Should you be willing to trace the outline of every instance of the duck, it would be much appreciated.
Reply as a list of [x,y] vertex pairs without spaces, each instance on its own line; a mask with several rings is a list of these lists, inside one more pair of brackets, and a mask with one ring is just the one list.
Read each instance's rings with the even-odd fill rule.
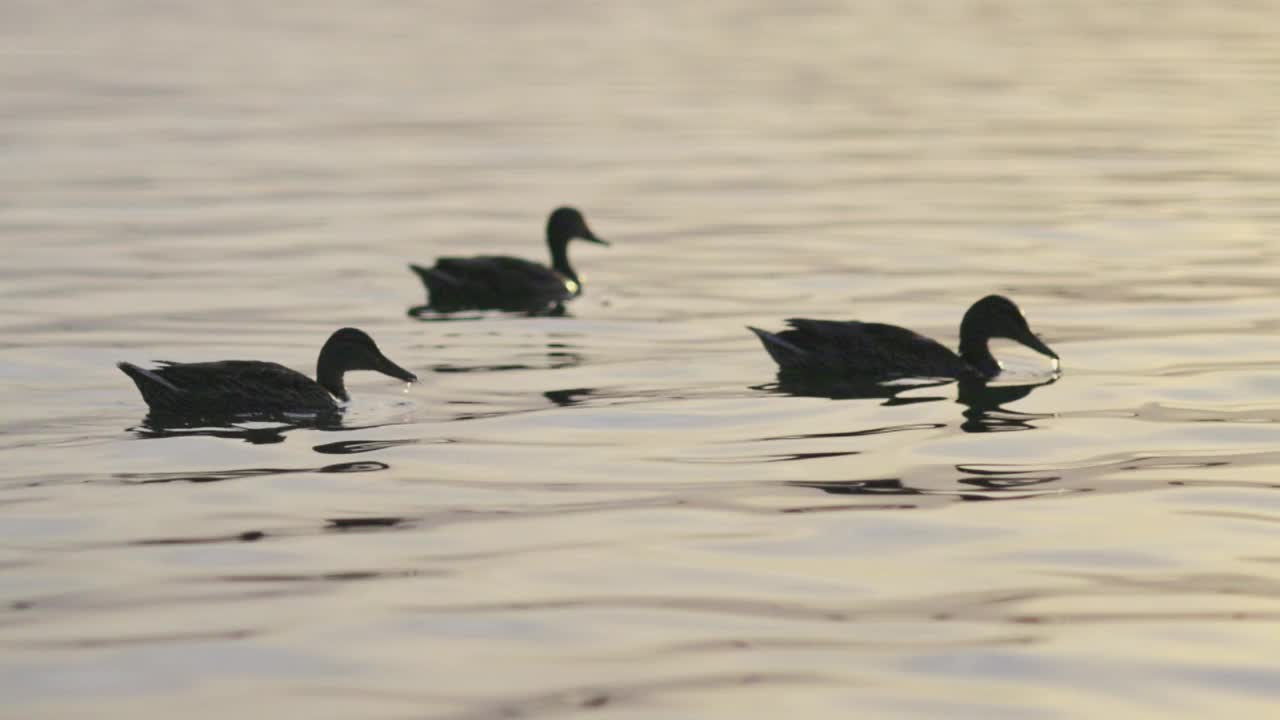
[[964,378],[989,380],[1000,374],[1001,366],[987,346],[991,338],[1011,339],[1053,360],[1054,370],[1058,370],[1059,356],[1032,332],[1024,315],[1014,302],[1002,295],[988,295],[974,303],[964,315],[960,327],[960,344],[958,353],[931,339],[899,326],[855,321],[838,321],[795,318],[786,320],[789,329],[774,333],[747,326],[755,333],[778,366],[780,376],[868,377],[878,379],[910,378]]
[[126,362],[117,363],[117,367],[133,380],[152,413],[182,416],[225,416],[282,413],[327,413],[336,411],[350,399],[344,385],[344,373],[356,370],[372,370],[406,382],[416,382],[417,376],[387,358],[368,334],[356,328],[345,327],[334,332],[323,345],[319,353],[315,380],[297,371],[273,362],[242,360],[184,363],[161,361],[151,370]]
[[579,239],[606,246],[610,243],[593,234],[580,210],[568,206],[555,209],[549,217],[546,227],[546,240],[551,256],[551,267],[520,258],[491,255],[468,257],[440,257],[432,267],[414,264],[409,265],[427,287],[429,303],[425,308],[439,312],[467,310],[537,311],[549,308],[562,307],[562,303],[580,294],[583,288],[581,280],[569,262],[567,250],[570,240]]

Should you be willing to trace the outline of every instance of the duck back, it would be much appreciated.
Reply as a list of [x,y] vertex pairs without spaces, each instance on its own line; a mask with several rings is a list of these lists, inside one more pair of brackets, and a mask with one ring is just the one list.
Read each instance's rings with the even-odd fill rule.
[[559,273],[543,265],[519,258],[504,256],[478,256],[467,258],[440,258],[433,267],[410,265],[411,269],[419,275],[429,291],[430,308],[442,310],[472,309],[523,310],[535,310],[567,300],[574,296],[577,286],[570,287],[570,280]]
[[129,363],[119,363],[118,367],[134,381],[152,412],[188,415],[237,415],[290,412],[320,412],[335,410],[338,406],[331,395],[318,383],[299,372],[273,362],[231,360],[226,361],[191,363],[160,362],[155,369],[144,369]]
[[776,334],[752,328],[784,374],[813,374],[875,377],[888,379],[898,377],[958,377],[970,374],[972,370],[957,354],[939,343],[905,328],[889,324],[792,318],[786,321],[790,328]]

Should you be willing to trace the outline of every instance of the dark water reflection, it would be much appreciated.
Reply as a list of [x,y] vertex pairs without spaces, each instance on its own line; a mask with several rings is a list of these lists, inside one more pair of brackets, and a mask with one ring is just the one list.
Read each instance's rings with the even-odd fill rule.
[[[546,362],[538,363],[526,362],[516,363],[463,365],[448,363],[442,363],[431,366],[431,371],[437,373],[479,373],[517,371],[539,369],[555,369],[576,367],[582,364],[585,358],[581,353],[569,351],[561,348],[572,347],[559,343],[548,343],[547,348],[553,348],[543,354]],[[528,356],[530,353],[520,351],[519,356]]]
[[220,482],[253,477],[316,473],[362,473],[382,471],[390,468],[389,464],[373,461],[330,464],[318,467],[288,468],[254,468],[208,471],[191,471],[148,473],[117,473],[112,476],[114,480],[126,484],[150,484],[180,482],[201,483]]
[[968,380],[959,381],[957,402],[967,407],[963,413],[965,421],[961,426],[962,431],[974,433],[1019,431],[1036,429],[1031,421],[1053,417],[1052,413],[1026,413],[1007,410],[1004,406],[1025,398],[1038,388],[1053,384],[1060,378],[1056,375],[1046,381],[1032,385],[998,385]]
[[888,382],[873,379],[851,378],[837,378],[780,376],[778,382],[752,387],[756,389],[803,397],[818,397],[836,400],[871,399],[885,399],[884,407],[917,403],[936,402],[946,400],[946,396],[914,396],[902,397],[903,394],[926,388],[939,388],[955,384],[954,380]]
[[544,392],[542,395],[556,405],[562,407],[568,407],[580,404],[586,401],[600,392],[593,388],[570,388],[572,389],[553,390]]
[[[289,432],[304,428],[342,430],[341,416],[336,414],[332,417],[309,419],[305,421],[293,420],[263,420],[246,421],[240,418],[196,418],[174,417],[148,414],[141,425],[130,429],[140,439],[157,439],[191,437],[207,437],[240,440],[255,445],[266,445],[284,442]],[[260,427],[256,423],[266,423]]]
[[[390,423],[353,422],[338,412],[330,415],[271,419],[261,416],[248,419],[241,417],[185,417],[150,414],[145,417],[142,424],[128,429],[139,439],[212,438],[238,440],[254,445],[269,445],[283,443],[290,433],[323,432],[327,433],[377,430],[384,427],[395,427]],[[345,440],[319,444],[312,447],[315,452],[325,454],[351,454],[369,452],[402,445],[418,444],[424,440],[414,439]]]
[[815,489],[834,495],[869,496],[935,496],[960,501],[1020,500],[1060,496],[1073,493],[1092,492],[1091,488],[1056,487],[1051,484],[1064,478],[1050,475],[1041,477],[1025,477],[1014,480],[1007,478],[1000,479],[961,477],[956,479],[957,487],[913,486],[906,480],[899,478],[886,478],[863,480],[807,482],[801,481],[789,482],[788,486]]
[[997,384],[971,379],[887,383],[868,379],[845,379],[780,377],[776,383],[751,388],[801,397],[820,397],[835,400],[884,399],[884,407],[948,401],[950,397],[943,395],[916,395],[922,389],[956,386],[956,403],[964,405],[962,431],[975,433],[1002,432],[1034,429],[1033,420],[1054,417],[1051,413],[1023,413],[1006,409],[1005,405],[1024,399],[1037,389],[1056,383],[1060,376],[1055,375],[1035,384]]
[[557,303],[552,305],[530,308],[517,306],[487,309],[479,309],[469,306],[434,306],[430,304],[410,306],[405,313],[413,319],[424,322],[440,322],[480,320],[503,313],[526,317],[566,317],[570,316],[565,303]]
[[313,446],[313,451],[323,454],[356,454],[380,451],[388,448],[400,446],[413,445],[420,443],[419,439],[401,439],[399,440],[351,440],[332,442]]

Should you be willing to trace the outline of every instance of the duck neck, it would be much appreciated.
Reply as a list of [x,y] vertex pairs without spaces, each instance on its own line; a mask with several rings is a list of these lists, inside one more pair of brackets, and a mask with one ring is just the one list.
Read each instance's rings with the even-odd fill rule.
[[961,326],[960,337],[960,357],[978,372],[982,377],[989,378],[998,375],[1002,367],[989,350],[989,335],[979,328],[974,327],[967,316]]
[[317,365],[317,382],[335,397],[344,402],[349,399],[344,387],[344,377],[345,369],[337,364],[333,359],[322,352]]
[[552,237],[549,237],[548,244],[550,248],[552,261],[552,269],[563,276],[571,280],[575,283],[579,283],[579,279],[569,262],[568,255],[568,248],[569,240]]

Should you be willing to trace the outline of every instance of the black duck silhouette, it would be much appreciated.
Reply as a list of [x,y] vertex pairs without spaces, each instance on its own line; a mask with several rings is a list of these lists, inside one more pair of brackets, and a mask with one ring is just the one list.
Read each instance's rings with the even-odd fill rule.
[[990,295],[974,303],[961,321],[959,354],[935,341],[899,326],[875,323],[802,319],[787,319],[788,329],[775,334],[749,326],[779,366],[779,377],[804,376],[868,377],[882,379],[913,377],[935,377],[991,379],[1000,373],[1001,366],[988,349],[988,341],[993,338],[1011,339],[1053,359],[1056,371],[1058,356],[1032,332],[1023,314],[1011,300],[999,295]]
[[445,313],[466,310],[498,310],[516,312],[554,311],[582,292],[582,282],[568,260],[568,245],[571,239],[580,239],[607,246],[608,242],[598,237],[589,229],[581,212],[571,207],[561,207],[551,212],[546,229],[546,238],[551,254],[550,267],[524,259],[506,256],[441,257],[432,268],[411,263],[410,268],[419,276],[428,290],[429,304],[422,309]]
[[373,370],[407,382],[417,381],[416,376],[388,359],[365,332],[352,328],[342,328],[332,334],[320,351],[317,364],[317,379],[313,380],[294,370],[273,362],[235,360],[191,363],[160,362],[154,369],[145,369],[126,362],[118,363],[118,367],[134,381],[153,414],[172,416],[228,417],[242,415],[290,413],[326,413],[338,410],[337,400],[348,401],[343,377],[346,372],[356,370]]

